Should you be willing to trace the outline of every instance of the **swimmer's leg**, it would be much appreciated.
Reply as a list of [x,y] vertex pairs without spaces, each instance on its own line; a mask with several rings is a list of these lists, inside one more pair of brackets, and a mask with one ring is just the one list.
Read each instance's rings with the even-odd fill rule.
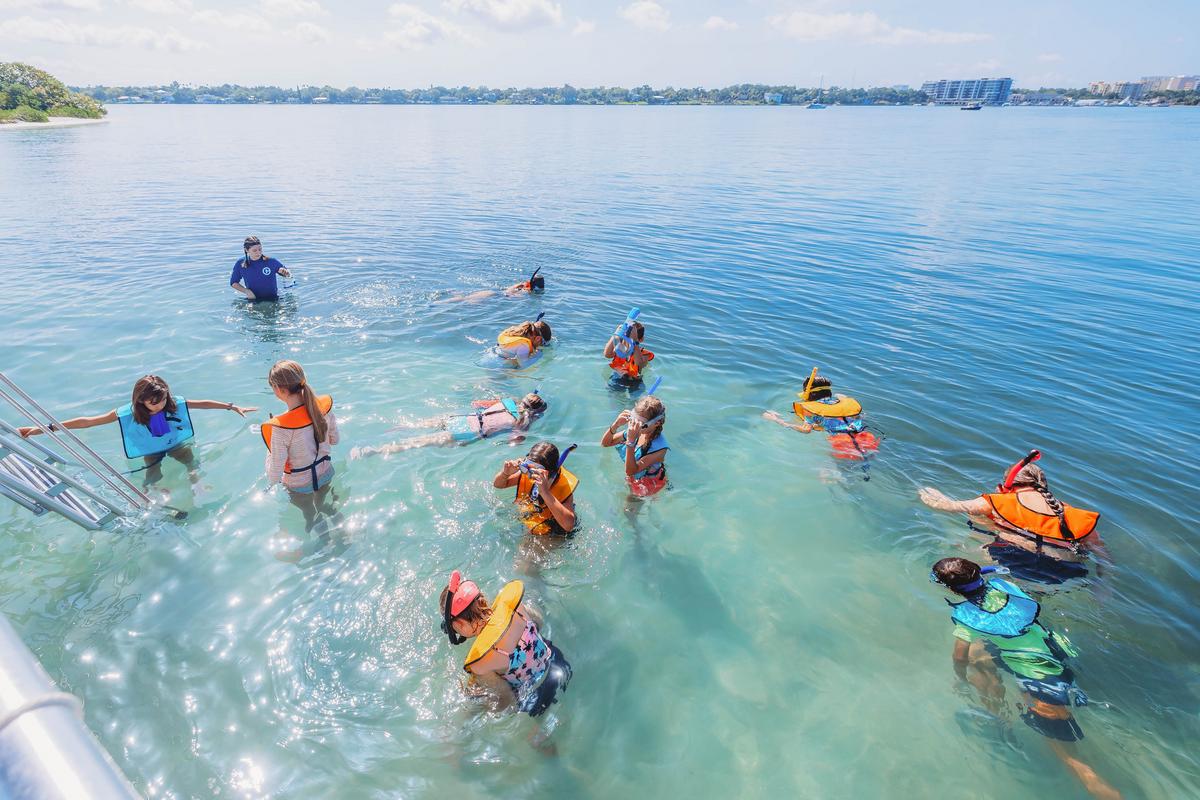
[[1053,752],[1070,770],[1092,796],[1104,800],[1121,800],[1122,796],[1118,790],[1098,775],[1095,770],[1079,758],[1077,746],[1072,742],[1067,742],[1050,739],[1048,741]]
[[350,459],[356,459],[372,455],[388,455],[416,448],[428,446],[442,446],[454,443],[453,435],[447,431],[440,431],[424,436],[416,437],[376,447],[355,447],[350,454]]

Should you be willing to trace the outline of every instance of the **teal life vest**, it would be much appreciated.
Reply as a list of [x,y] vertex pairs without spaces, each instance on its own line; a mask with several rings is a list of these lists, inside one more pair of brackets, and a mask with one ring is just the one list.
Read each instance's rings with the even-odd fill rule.
[[985,583],[985,589],[990,588],[998,589],[1006,595],[1006,602],[998,611],[990,612],[969,601],[950,602],[952,609],[951,617],[956,622],[972,630],[986,635],[1007,638],[1017,637],[1027,632],[1032,625],[1036,623],[1040,609],[1039,604],[1017,586],[1003,579],[993,579]]
[[[660,432],[650,443],[644,452],[641,446],[636,447],[634,453],[636,462],[645,456],[663,450],[669,450],[670,447],[664,435]],[[639,472],[630,477],[631,480],[637,480],[647,477],[655,477],[665,472],[665,455],[664,460],[652,466],[648,469]],[[624,462],[626,451],[626,444],[622,443],[617,446],[616,450],[620,459]]]
[[521,411],[514,399],[510,398],[503,398],[501,402],[507,412],[511,414],[515,418],[519,419],[521,415]]
[[194,438],[194,430],[185,399],[180,396],[173,396],[177,410],[172,413],[163,411],[167,425],[167,432],[156,436],[149,426],[137,423],[133,417],[132,404],[126,404],[116,411],[126,458],[134,458],[164,454]]

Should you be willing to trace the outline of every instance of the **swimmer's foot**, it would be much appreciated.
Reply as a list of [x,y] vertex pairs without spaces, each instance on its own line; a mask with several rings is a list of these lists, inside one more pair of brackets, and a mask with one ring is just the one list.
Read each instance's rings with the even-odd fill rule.
[[281,562],[290,563],[297,563],[303,558],[303,550],[298,548],[291,550],[284,550],[274,553],[274,557]]

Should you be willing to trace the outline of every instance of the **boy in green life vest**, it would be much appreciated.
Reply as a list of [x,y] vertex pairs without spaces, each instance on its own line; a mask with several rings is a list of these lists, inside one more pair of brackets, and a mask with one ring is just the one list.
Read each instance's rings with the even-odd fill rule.
[[1122,795],[1079,758],[1075,743],[1085,738],[1070,709],[1087,704],[1087,698],[1077,686],[1068,659],[1078,654],[1067,639],[1043,626],[1038,620],[1040,605],[1021,589],[1005,579],[984,576],[997,573],[1003,568],[981,566],[964,558],[945,558],[934,564],[930,578],[962,599],[950,601],[955,640],[953,659],[956,674],[976,688],[984,705],[995,714],[1002,711],[1005,689],[1000,670],[1012,673],[1021,691],[1024,708],[1021,719],[1047,739],[1054,753],[1074,774],[1092,796],[1106,800],[1118,800]]

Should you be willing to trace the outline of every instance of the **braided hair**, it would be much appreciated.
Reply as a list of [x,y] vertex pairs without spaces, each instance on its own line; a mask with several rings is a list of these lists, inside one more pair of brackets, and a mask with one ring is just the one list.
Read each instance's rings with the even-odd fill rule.
[[1066,539],[1073,539],[1074,535],[1067,524],[1065,518],[1065,510],[1061,501],[1050,491],[1044,471],[1034,464],[1030,463],[1023,467],[1012,480],[1012,487],[1024,486],[1034,488],[1043,498],[1053,513],[1057,516],[1060,529]]

